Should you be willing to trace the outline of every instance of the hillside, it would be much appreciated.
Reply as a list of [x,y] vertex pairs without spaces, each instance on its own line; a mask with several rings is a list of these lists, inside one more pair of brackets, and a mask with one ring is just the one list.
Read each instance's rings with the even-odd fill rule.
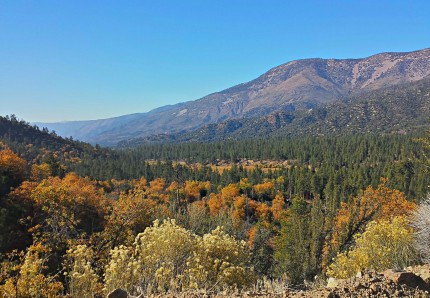
[[357,99],[359,94],[376,90],[389,86],[418,81],[430,75],[430,48],[418,51],[405,53],[382,53],[362,59],[308,59],[293,61],[274,68],[254,80],[207,96],[197,100],[159,108],[147,113],[128,115],[116,118],[83,122],[44,123],[40,124],[64,136],[72,136],[81,140],[106,145],[115,145],[118,141],[160,134],[171,134],[189,130],[193,130],[208,124],[218,123],[229,120],[264,116],[276,111],[287,113],[299,110],[306,110],[338,100]]
[[0,117],[0,148],[4,146],[10,148],[26,160],[29,165],[36,163],[46,162],[47,159],[53,158],[68,168],[74,167],[74,165],[80,162],[83,157],[87,159],[94,158],[107,158],[112,156],[114,153],[107,149],[91,146],[90,144],[59,136],[54,132],[50,131],[46,128],[41,129],[23,120],[17,119],[13,114],[12,116]]
[[234,139],[243,139],[252,137],[283,136],[340,134],[345,133],[376,133],[405,132],[428,125],[428,120],[430,116],[430,79],[424,79],[417,82],[389,87],[352,96],[348,99],[335,101],[312,109],[291,111],[278,111],[265,116],[231,120],[216,124],[207,125],[195,131],[169,135],[165,134],[127,140],[119,143],[120,147],[134,146],[148,142],[163,142],[214,141]]
[[10,146],[25,146],[29,144],[39,147],[45,147],[50,150],[57,151],[64,149],[66,147],[73,147],[82,152],[87,144],[63,138],[45,128],[41,129],[38,127],[32,125],[24,120],[19,120],[13,115],[10,116],[2,117],[0,115],[0,140]]

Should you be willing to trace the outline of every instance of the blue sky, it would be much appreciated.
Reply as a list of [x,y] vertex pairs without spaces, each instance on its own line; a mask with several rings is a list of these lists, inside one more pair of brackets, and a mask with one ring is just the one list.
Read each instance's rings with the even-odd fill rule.
[[291,60],[316,57],[329,58],[359,58],[386,51],[410,51],[430,47],[430,1],[344,1],[211,0],[93,1],[43,1],[0,0],[0,115],[13,114],[28,121],[42,121],[47,122],[67,120],[97,119],[148,111],[159,106],[197,99],[203,96],[255,78],[269,69]]

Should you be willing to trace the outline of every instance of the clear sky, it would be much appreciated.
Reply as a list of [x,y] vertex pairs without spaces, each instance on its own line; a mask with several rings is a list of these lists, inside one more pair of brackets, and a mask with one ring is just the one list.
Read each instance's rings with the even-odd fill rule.
[[159,106],[197,99],[203,96],[255,78],[271,68],[294,59],[319,57],[326,58],[359,58],[386,51],[410,51],[430,47],[430,0],[411,1],[379,0],[340,1],[234,0],[152,0],[126,1],[108,0],[38,1],[0,0],[0,115],[13,114],[28,121],[51,121],[97,119],[148,111]]

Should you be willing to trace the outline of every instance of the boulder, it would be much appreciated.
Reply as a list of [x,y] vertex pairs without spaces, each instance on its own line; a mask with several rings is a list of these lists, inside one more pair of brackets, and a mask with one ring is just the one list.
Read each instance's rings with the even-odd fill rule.
[[420,277],[428,284],[430,284],[430,265],[428,264],[424,264],[426,265],[421,265],[417,266],[409,267],[407,269]]
[[417,288],[421,290],[428,291],[430,290],[430,288],[428,284],[424,282],[424,280],[420,277],[411,272],[401,271],[397,271],[390,269],[387,270],[383,272],[384,277],[396,283],[397,284],[403,284],[409,287],[413,288]]
[[118,288],[119,289],[116,289],[110,293],[108,294],[107,298],[127,298],[129,297],[128,292],[122,289]]
[[311,292],[306,297],[318,298],[323,297],[337,298],[352,297],[405,297],[428,298],[429,296],[428,286],[417,276],[404,271],[400,272],[392,270],[388,270],[382,274],[372,271],[360,272],[354,277],[347,279],[341,279],[329,278],[327,286],[322,290]]

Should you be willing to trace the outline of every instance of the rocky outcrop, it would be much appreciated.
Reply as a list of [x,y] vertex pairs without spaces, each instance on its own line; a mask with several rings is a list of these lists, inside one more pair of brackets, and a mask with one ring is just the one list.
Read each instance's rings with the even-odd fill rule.
[[426,291],[430,291],[430,289],[429,284],[428,284],[420,277],[411,272],[403,271],[397,271],[390,269],[388,270],[387,270],[382,273],[384,277],[396,283],[397,284],[401,284],[406,285],[411,288],[415,288]]
[[344,280],[329,279],[326,289],[321,290],[311,293],[305,297],[362,297],[430,297],[430,286],[420,277],[411,272],[403,271],[387,270],[382,273],[369,272],[364,274],[359,273],[356,277]]

